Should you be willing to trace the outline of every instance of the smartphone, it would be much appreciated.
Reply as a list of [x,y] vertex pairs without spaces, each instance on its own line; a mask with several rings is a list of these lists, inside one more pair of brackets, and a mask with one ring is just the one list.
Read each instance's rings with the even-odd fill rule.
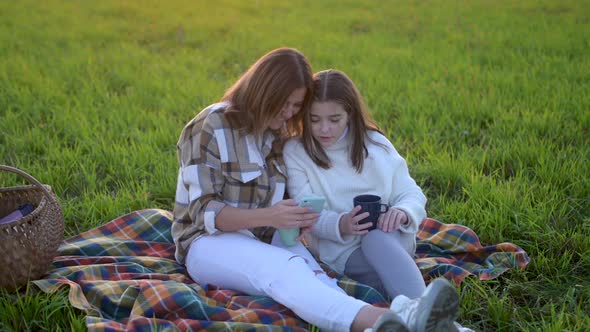
[[325,202],[325,198],[321,196],[305,196],[307,197],[303,197],[300,201],[299,206],[306,207],[312,207],[312,211],[318,213],[319,213],[323,210]]

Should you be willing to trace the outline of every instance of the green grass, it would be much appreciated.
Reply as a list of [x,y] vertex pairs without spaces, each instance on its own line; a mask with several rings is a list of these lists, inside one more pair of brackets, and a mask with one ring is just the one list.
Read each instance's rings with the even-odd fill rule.
[[80,311],[70,306],[65,291],[61,291],[54,296],[49,296],[37,291],[30,286],[21,292],[10,293],[3,289],[0,292],[0,330],[5,331],[80,331],[85,330],[85,324]]
[[[444,222],[465,224],[475,230],[484,244],[512,242],[524,248],[533,259],[525,271],[510,271],[493,281],[467,280],[460,288],[462,298],[460,322],[479,331],[590,331],[590,26],[590,1],[300,1],[295,4],[276,1],[170,1],[34,1],[0,2],[0,162],[23,169],[54,188],[64,211],[67,236],[75,235],[131,211],[151,207],[172,209],[177,168],[175,144],[182,126],[202,108],[219,99],[227,87],[258,57],[274,47],[293,46],[306,53],[315,71],[332,67],[348,72],[361,90],[378,121],[408,162],[413,175],[428,196],[428,215]],[[82,330],[84,314],[69,306],[65,292],[48,296],[30,289],[25,293],[0,293],[0,330],[44,330],[54,323],[62,330]],[[16,176],[0,174],[0,185],[7,186],[24,182]]]

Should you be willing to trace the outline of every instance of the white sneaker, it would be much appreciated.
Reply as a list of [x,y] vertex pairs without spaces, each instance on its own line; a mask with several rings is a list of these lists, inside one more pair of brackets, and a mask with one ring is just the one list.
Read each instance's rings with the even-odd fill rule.
[[388,312],[380,316],[378,320],[374,324],[372,328],[365,329],[364,332],[408,332],[410,331],[406,325],[398,315],[392,312]]
[[438,332],[457,331],[457,327],[453,325],[459,309],[459,295],[453,286],[445,278],[437,278],[430,283],[420,298],[414,299],[410,299],[402,295],[397,296],[392,303],[390,309],[399,315],[412,332]]
[[454,322],[454,324],[458,332],[475,332],[475,331],[469,328],[463,326],[456,322]]

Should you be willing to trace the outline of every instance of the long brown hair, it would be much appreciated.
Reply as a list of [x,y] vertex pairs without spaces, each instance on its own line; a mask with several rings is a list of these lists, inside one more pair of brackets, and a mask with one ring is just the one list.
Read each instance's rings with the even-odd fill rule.
[[[225,114],[233,128],[244,129],[246,133],[260,134],[268,128],[271,121],[278,116],[287,100],[293,91],[299,88],[306,88],[306,93],[301,110],[308,108],[311,102],[312,90],[312,72],[311,67],[304,55],[296,49],[290,48],[279,48],[270,51],[257,60],[226,92],[221,100],[231,103]],[[300,112],[287,122],[287,133],[280,133],[292,135],[300,131],[301,116]]]
[[[374,141],[367,135],[367,131],[372,130],[382,133],[379,127],[369,114],[368,109],[360,93],[350,78],[344,73],[338,70],[332,69],[328,69],[314,74],[313,79],[313,85],[314,93],[313,102],[335,102],[342,106],[348,116],[348,121],[349,133],[351,140],[351,145],[349,151],[349,158],[353,167],[360,173],[362,171],[364,160],[368,155],[368,151],[365,141],[367,140],[384,148],[387,149],[384,145]],[[331,167],[331,162],[324,149],[321,145],[313,136],[311,130],[311,108],[305,109],[303,119],[304,123],[302,131],[302,140],[305,150],[314,162],[314,163],[323,168],[327,169]]]

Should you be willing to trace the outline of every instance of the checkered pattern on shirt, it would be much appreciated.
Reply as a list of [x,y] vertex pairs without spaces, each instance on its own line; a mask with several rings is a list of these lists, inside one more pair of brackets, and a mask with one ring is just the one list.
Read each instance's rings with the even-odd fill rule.
[[[191,242],[197,237],[205,233],[215,233],[214,220],[221,209],[227,205],[244,209],[268,207],[283,199],[286,179],[284,173],[285,168],[281,152],[273,134],[269,133],[258,139],[251,134],[246,134],[231,127],[224,114],[228,104],[219,103],[210,106],[202,111],[184,127],[177,145],[180,166],[177,185],[172,234],[177,247],[176,256],[179,262],[183,262]],[[265,227],[251,230],[253,234],[265,242],[269,242],[274,229]]]

